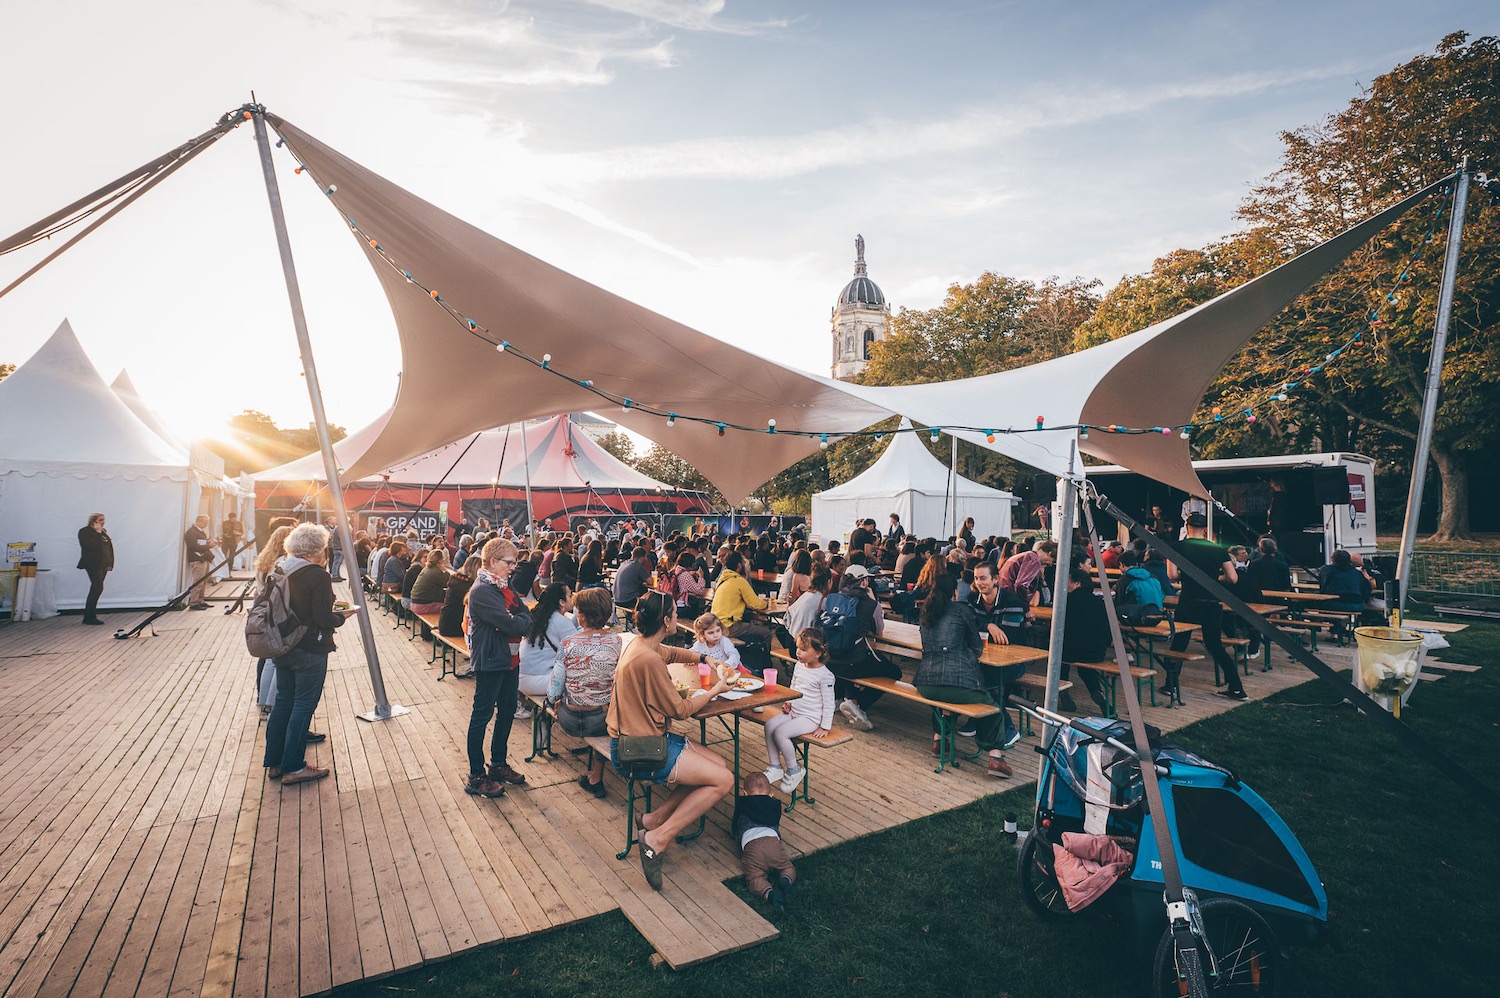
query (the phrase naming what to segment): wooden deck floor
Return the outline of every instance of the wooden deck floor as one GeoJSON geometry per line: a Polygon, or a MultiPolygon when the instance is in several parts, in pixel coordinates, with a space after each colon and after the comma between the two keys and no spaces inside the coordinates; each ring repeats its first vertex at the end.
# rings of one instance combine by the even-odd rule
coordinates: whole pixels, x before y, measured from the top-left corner
{"type": "MultiPolygon", "coordinates": [[[[719,805],[704,836],[669,853],[664,892],[649,891],[635,859],[615,860],[624,833],[620,783],[608,775],[609,799],[597,801],[574,784],[583,764],[575,755],[520,766],[532,782],[497,802],[470,798],[460,789],[471,687],[453,678],[438,683],[426,647],[377,613],[373,622],[390,698],[413,709],[409,717],[371,725],[353,716],[371,707],[367,671],[352,626],[334,657],[315,727],[330,735],[308,758],[335,771],[332,779],[285,790],[262,776],[262,722],[253,701],[253,664],[242,647],[243,616],[226,616],[219,607],[164,616],[152,637],[113,641],[114,627],[135,625],[139,615],[110,615],[107,628],[88,628],[74,615],[0,628],[0,994],[313,994],[619,909],[676,966],[775,938],[776,929],[723,885],[739,868],[726,832],[731,805],[719,805]]],[[[887,700],[874,710],[877,730],[813,757],[814,808],[800,803],[781,828],[793,852],[808,853],[1008,789],[1034,775],[1028,739],[1011,754],[1018,776],[1001,783],[974,766],[933,774],[928,719],[919,709],[887,700]]],[[[1209,693],[1204,669],[1185,671],[1186,708],[1147,710],[1151,722],[1168,730],[1233,707],[1209,693]]],[[[1278,655],[1278,668],[1245,680],[1253,697],[1305,680],[1307,674],[1278,655]]],[[[746,724],[744,772],[766,764],[760,728],[746,724]]],[[[530,722],[515,723],[512,761],[529,754],[530,722]]],[[[1330,648],[1327,658],[1347,664],[1349,652],[1330,648]]]]}

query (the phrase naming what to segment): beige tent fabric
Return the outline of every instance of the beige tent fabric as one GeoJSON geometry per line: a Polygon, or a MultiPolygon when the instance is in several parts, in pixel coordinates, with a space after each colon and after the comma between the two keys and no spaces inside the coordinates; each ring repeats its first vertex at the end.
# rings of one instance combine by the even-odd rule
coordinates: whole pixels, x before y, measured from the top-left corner
{"type": "MultiPolygon", "coordinates": [[[[337,187],[330,201],[379,243],[389,258],[493,334],[538,358],[550,353],[557,370],[628,398],[666,410],[759,427],[774,417],[780,428],[848,432],[886,418],[888,411],[847,395],[835,383],[768,361],[634,304],[545,263],[422,200],[355,163],[278,117],[267,117],[321,188],[337,187]]],[[[601,410],[599,397],[521,359],[502,354],[474,334],[360,240],[393,308],[405,366],[400,391],[386,427],[344,473],[355,480],[497,424],[573,411],[601,410]]],[[[777,472],[819,449],[817,438],[729,431],[721,439],[715,427],[681,421],[669,429],[662,418],[614,409],[603,413],[665,446],[699,470],[736,504],[777,472]]]]}
{"type": "MultiPolygon", "coordinates": [[[[501,354],[448,313],[420,284],[437,292],[464,316],[536,358],[549,353],[557,370],[616,394],[668,411],[759,428],[774,417],[779,429],[841,434],[860,430],[896,412],[926,426],[1003,430],[1076,425],[1145,427],[1187,423],[1215,375],[1272,316],[1376,232],[1445,184],[1448,177],[1260,277],[1174,319],[1092,349],[1022,369],[953,382],[899,387],[866,387],[837,382],[782,366],[682,325],[559,270],[448,214],[353,162],[282,119],[267,117],[321,187],[337,186],[330,200],[367,235],[356,234],[391,303],[403,349],[402,387],[388,421],[344,475],[352,481],[497,424],[572,411],[597,410],[666,447],[702,472],[735,504],[776,473],[818,449],[818,438],[730,430],[721,438],[714,427],[618,409],[601,409],[600,397],[522,359],[501,354]],[[373,236],[390,262],[365,243],[373,236]]],[[[1071,429],[997,435],[954,429],[953,434],[1060,476],[1076,471],[1073,447],[1193,494],[1205,492],[1191,468],[1188,442],[1173,434],[1110,434],[1096,430],[1084,441],[1071,429]]]]}
{"type": "Polygon", "coordinates": [[[1259,277],[1172,319],[1094,348],[1024,368],[958,381],[902,387],[845,387],[850,393],[928,426],[965,426],[999,430],[1033,428],[1040,416],[1046,426],[1088,425],[1095,428],[1082,440],[1072,428],[1015,434],[997,433],[992,443],[980,432],[954,431],[954,435],[1062,477],[1073,469],[1071,450],[1076,440],[1078,449],[1197,496],[1207,494],[1191,467],[1190,444],[1175,433],[1112,434],[1097,428],[1112,425],[1131,427],[1180,426],[1190,421],[1212,379],[1258,330],[1316,280],[1396,218],[1450,182],[1447,177],[1259,277]]]}

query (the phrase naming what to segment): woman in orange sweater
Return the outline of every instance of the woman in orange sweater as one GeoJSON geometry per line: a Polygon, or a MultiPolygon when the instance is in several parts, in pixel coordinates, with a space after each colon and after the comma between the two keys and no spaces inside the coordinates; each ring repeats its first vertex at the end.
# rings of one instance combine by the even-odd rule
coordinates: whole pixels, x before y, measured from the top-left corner
{"type": "Polygon", "coordinates": [[[688,719],[712,697],[730,689],[736,672],[722,660],[661,643],[677,627],[675,599],[664,592],[649,592],[638,600],[635,613],[639,635],[624,649],[616,668],[612,696],[606,719],[611,747],[611,763],[623,774],[618,755],[619,738],[667,735],[668,754],[666,763],[650,779],[674,791],[641,819],[640,855],[643,872],[652,889],[661,890],[662,856],[680,834],[732,790],[733,776],[721,757],[675,733],[668,733],[670,719],[688,719]],[[709,690],[696,689],[687,697],[680,696],[666,667],[668,662],[714,665],[718,679],[709,690]]]}

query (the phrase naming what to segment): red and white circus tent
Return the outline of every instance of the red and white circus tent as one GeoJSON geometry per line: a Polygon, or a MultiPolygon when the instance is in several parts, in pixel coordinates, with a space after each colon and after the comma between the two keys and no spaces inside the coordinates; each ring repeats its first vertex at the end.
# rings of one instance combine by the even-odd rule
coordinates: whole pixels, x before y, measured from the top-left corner
{"type": "MultiPolygon", "coordinates": [[[[507,518],[518,528],[525,520],[528,476],[533,516],[563,528],[572,518],[652,514],[696,514],[710,511],[706,493],[677,490],[630,467],[600,446],[567,414],[526,425],[523,439],[521,423],[481,431],[359,480],[344,483],[345,502],[364,524],[372,516],[400,522],[419,507],[427,515],[422,522],[433,523],[443,509],[452,523],[484,516],[496,524],[507,518]]],[[[332,512],[320,455],[315,452],[300,459],[256,474],[256,505],[260,515],[271,516],[293,511],[323,515],[332,512]]],[[[333,446],[340,469],[353,466],[389,420],[389,412],[333,446]]]]}

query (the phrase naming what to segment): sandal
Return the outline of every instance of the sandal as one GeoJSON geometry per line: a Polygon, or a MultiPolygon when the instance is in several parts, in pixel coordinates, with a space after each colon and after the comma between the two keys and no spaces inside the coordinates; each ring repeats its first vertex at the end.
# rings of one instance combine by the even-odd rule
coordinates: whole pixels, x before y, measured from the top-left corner
{"type": "Polygon", "coordinates": [[[653,890],[660,891],[662,887],[662,872],[663,858],[661,854],[647,845],[643,838],[639,844],[642,872],[649,885],[653,890]]]}

